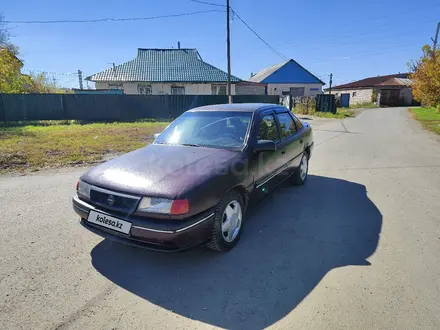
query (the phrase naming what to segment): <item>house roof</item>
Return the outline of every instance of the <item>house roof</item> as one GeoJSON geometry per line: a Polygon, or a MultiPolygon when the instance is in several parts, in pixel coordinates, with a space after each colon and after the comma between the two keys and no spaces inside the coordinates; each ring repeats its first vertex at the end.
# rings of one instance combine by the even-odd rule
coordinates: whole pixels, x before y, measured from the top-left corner
{"type": "Polygon", "coordinates": [[[385,81],[377,85],[380,86],[392,86],[401,87],[410,86],[413,84],[413,80],[412,79],[404,78],[392,78],[385,81]]]}
{"type": "Polygon", "coordinates": [[[400,74],[396,74],[381,76],[371,77],[360,80],[345,84],[332,87],[332,90],[357,89],[360,88],[370,88],[376,86],[389,80],[395,78],[408,78],[409,74],[410,73],[398,73],[400,74]]]}
{"type": "MultiPolygon", "coordinates": [[[[87,77],[86,80],[97,82],[119,82],[123,81],[134,82],[192,82],[196,83],[207,82],[227,82],[227,73],[203,61],[200,55],[196,49],[144,49],[140,48],[136,58],[132,60],[103,71],[87,77]]],[[[232,83],[242,81],[235,76],[231,76],[232,83]]]]}
{"type": "Polygon", "coordinates": [[[319,83],[324,85],[326,84],[294,60],[290,59],[267,68],[260,71],[248,79],[252,82],[265,83],[319,83]]]}

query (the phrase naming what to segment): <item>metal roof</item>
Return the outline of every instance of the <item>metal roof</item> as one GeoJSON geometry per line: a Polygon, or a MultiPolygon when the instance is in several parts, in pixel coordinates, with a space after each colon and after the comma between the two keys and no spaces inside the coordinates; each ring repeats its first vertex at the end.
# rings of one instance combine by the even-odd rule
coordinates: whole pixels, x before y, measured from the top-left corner
{"type": "Polygon", "coordinates": [[[267,83],[287,83],[291,84],[295,83],[304,84],[320,84],[325,85],[325,83],[310,72],[293,59],[290,59],[262,70],[257,73],[248,79],[252,82],[267,83]]]}
{"type": "MultiPolygon", "coordinates": [[[[227,73],[203,61],[196,49],[143,49],[139,48],[137,58],[117,66],[87,77],[86,80],[97,82],[164,82],[192,82],[196,83],[207,82],[227,82],[227,73]]],[[[242,81],[235,76],[231,76],[232,83],[242,81]]]]}
{"type": "Polygon", "coordinates": [[[404,86],[410,86],[413,84],[413,80],[412,79],[404,78],[392,78],[385,81],[377,85],[380,86],[404,86]]]}
{"type": "Polygon", "coordinates": [[[235,103],[233,104],[224,104],[210,105],[198,107],[190,110],[188,111],[200,111],[198,110],[207,111],[223,111],[254,112],[260,109],[268,107],[279,107],[281,106],[276,104],[258,103],[235,103]]]}
{"type": "Polygon", "coordinates": [[[332,90],[357,89],[358,88],[370,88],[376,86],[393,78],[407,78],[409,75],[409,73],[398,73],[400,74],[396,74],[381,76],[371,77],[345,84],[332,87],[332,90]]]}
{"type": "Polygon", "coordinates": [[[249,81],[254,82],[260,83],[262,81],[276,71],[288,62],[290,61],[288,60],[272,66],[264,69],[256,73],[256,74],[249,78],[249,81]]]}

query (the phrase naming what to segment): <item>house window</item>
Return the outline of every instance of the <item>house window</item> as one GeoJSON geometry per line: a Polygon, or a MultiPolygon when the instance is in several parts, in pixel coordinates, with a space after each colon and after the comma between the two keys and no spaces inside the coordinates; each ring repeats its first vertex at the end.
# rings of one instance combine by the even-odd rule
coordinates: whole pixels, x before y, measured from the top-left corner
{"type": "Polygon", "coordinates": [[[185,87],[171,87],[171,94],[174,95],[185,95],[185,87]]]}
{"type": "Polygon", "coordinates": [[[212,85],[212,95],[226,95],[227,93],[227,85],[223,84],[221,85],[212,85]]]}
{"type": "Polygon", "coordinates": [[[357,92],[353,92],[352,95],[352,97],[356,97],[357,92]]]}
{"type": "Polygon", "coordinates": [[[151,95],[152,93],[152,89],[151,85],[138,85],[137,88],[139,94],[142,95],[151,95]]]}
{"type": "Polygon", "coordinates": [[[108,89],[114,89],[123,90],[123,85],[120,83],[109,83],[108,85],[108,89]]]}

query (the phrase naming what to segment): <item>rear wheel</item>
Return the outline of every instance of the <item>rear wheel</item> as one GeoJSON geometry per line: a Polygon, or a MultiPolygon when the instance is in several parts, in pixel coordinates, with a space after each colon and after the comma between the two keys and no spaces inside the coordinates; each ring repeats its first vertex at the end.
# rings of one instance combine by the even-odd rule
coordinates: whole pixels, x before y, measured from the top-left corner
{"type": "Polygon", "coordinates": [[[231,191],[224,196],[217,205],[214,216],[215,216],[211,241],[206,246],[212,249],[223,252],[229,251],[236,245],[240,238],[243,225],[244,207],[241,195],[236,191],[231,191]]]}
{"type": "Polygon", "coordinates": [[[299,166],[298,168],[293,175],[292,174],[291,180],[294,185],[300,185],[304,184],[307,178],[308,174],[308,153],[304,152],[299,166]]]}

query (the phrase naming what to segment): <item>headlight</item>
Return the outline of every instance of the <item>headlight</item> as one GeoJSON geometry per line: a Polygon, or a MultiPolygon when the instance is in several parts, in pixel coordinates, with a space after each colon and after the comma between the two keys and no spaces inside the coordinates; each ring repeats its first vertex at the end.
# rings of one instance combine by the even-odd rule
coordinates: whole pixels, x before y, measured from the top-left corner
{"type": "Polygon", "coordinates": [[[173,200],[161,198],[149,197],[143,197],[140,203],[137,210],[140,212],[154,213],[163,214],[170,214],[174,215],[185,214],[189,212],[189,205],[188,200],[173,200]]]}
{"type": "Polygon", "coordinates": [[[85,198],[90,199],[90,193],[91,185],[83,181],[79,181],[77,189],[77,194],[80,196],[85,198]]]}

